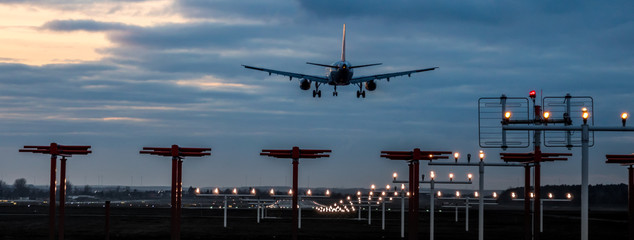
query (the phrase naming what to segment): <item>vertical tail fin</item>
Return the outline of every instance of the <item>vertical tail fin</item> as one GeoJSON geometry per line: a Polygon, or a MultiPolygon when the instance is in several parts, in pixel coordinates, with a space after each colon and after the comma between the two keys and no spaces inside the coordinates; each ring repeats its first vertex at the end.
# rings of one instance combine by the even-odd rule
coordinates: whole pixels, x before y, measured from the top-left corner
{"type": "Polygon", "coordinates": [[[343,26],[343,33],[342,46],[341,61],[345,61],[345,49],[346,43],[345,45],[346,33],[345,23],[343,26]]]}

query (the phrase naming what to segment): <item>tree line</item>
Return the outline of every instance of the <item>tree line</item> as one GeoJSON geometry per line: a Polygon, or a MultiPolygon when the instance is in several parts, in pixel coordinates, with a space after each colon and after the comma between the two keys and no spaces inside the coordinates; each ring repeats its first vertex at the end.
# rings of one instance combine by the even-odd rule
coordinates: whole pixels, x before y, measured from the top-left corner
{"type": "MultiPolygon", "coordinates": [[[[71,182],[67,181],[66,186],[66,196],[80,195],[93,197],[99,199],[127,200],[140,199],[160,199],[164,198],[169,199],[170,197],[169,191],[155,191],[157,190],[140,191],[136,189],[132,189],[128,186],[124,187],[120,186],[100,188],[94,188],[90,185],[78,186],[74,186],[71,182]]],[[[13,184],[9,185],[0,179],[0,199],[28,199],[32,200],[41,199],[47,199],[49,196],[49,189],[38,188],[28,184],[26,178],[20,178],[15,180],[13,184]]],[[[195,190],[191,185],[188,189],[184,190],[184,197],[190,197],[195,194],[195,190]]],[[[59,194],[59,187],[56,192],[59,194]]]]}

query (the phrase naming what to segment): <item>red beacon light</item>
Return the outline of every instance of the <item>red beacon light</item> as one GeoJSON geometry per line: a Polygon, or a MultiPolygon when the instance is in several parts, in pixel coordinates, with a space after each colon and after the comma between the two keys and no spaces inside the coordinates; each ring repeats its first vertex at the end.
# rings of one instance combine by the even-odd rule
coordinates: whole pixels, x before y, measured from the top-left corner
{"type": "Polygon", "coordinates": [[[529,97],[533,99],[536,98],[536,92],[537,91],[533,90],[529,92],[529,97]]]}

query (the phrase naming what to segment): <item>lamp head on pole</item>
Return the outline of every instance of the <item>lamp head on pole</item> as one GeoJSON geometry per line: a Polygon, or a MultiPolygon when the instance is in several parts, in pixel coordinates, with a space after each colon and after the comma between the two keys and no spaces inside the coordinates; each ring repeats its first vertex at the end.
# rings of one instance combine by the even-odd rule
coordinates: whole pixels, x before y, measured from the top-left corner
{"type": "Polygon", "coordinates": [[[504,119],[503,123],[505,124],[509,122],[512,115],[513,114],[509,111],[506,111],[504,114],[504,119]]]}
{"type": "Polygon", "coordinates": [[[458,159],[460,155],[458,152],[455,152],[454,155],[455,162],[457,163],[458,159]]]}
{"type": "Polygon", "coordinates": [[[546,120],[548,120],[550,116],[550,112],[547,112],[547,111],[543,113],[543,118],[546,120]]]}
{"type": "Polygon", "coordinates": [[[623,128],[624,127],[626,126],[626,122],[628,117],[628,113],[626,112],[623,112],[621,115],[623,128]]]}

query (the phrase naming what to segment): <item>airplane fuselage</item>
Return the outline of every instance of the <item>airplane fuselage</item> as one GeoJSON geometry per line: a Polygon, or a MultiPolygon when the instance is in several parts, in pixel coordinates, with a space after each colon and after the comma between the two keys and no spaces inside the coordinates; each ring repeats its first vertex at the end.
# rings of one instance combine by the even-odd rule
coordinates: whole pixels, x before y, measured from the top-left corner
{"type": "Polygon", "coordinates": [[[348,61],[338,61],[333,64],[333,66],[337,66],[339,68],[329,68],[329,73],[326,75],[329,80],[328,84],[331,85],[349,85],[354,73],[353,69],[351,67],[350,69],[351,65],[348,61]]]}

